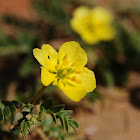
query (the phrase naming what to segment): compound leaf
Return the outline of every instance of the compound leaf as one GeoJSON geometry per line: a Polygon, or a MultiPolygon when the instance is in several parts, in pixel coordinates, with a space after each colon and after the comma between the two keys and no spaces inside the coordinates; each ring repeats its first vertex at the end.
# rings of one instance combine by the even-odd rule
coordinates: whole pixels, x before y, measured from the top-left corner
{"type": "Polygon", "coordinates": [[[63,110],[65,106],[63,103],[62,105],[58,105],[50,108],[49,110],[50,110],[55,113],[56,113],[63,110]]]}
{"type": "Polygon", "coordinates": [[[71,126],[72,126],[75,131],[76,131],[76,130],[79,126],[77,122],[74,120],[72,119],[68,121],[71,126]]]}
{"type": "Polygon", "coordinates": [[[3,123],[4,119],[4,116],[3,111],[0,107],[0,123],[3,123]]]}
{"type": "Polygon", "coordinates": [[[6,106],[3,111],[5,117],[10,118],[11,114],[10,108],[7,106],[6,106]]]}
{"type": "Polygon", "coordinates": [[[41,105],[40,107],[41,111],[43,106],[46,110],[52,107],[53,105],[53,99],[51,97],[47,99],[41,104],[41,105]]]}
{"type": "Polygon", "coordinates": [[[64,117],[65,117],[70,115],[74,112],[70,110],[63,110],[65,111],[60,111],[58,114],[64,117]]]}
{"type": "Polygon", "coordinates": [[[69,123],[67,119],[65,117],[64,120],[65,124],[65,128],[67,132],[68,134],[69,132],[69,123]]]}

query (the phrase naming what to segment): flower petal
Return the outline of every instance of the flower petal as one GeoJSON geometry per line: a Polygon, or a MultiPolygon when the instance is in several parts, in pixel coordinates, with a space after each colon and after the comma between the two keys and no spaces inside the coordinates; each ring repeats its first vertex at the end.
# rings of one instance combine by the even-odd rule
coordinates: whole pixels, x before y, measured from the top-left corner
{"type": "Polygon", "coordinates": [[[86,94],[86,93],[90,92],[96,88],[96,82],[94,74],[92,71],[85,67],[84,68],[80,70],[80,71],[78,75],[78,71],[74,74],[71,76],[71,82],[70,80],[64,83],[61,81],[59,82],[58,87],[71,99],[76,102],[80,101],[86,94]]]}
{"type": "Polygon", "coordinates": [[[64,83],[60,83],[59,87],[66,95],[67,96],[72,100],[76,102],[80,101],[86,94],[86,91],[82,89],[80,88],[82,87],[75,87],[68,84],[67,83],[65,87],[63,84],[64,83]]]}
{"type": "Polygon", "coordinates": [[[62,45],[58,53],[58,58],[60,66],[61,65],[65,64],[63,65],[68,65],[69,67],[75,65],[78,67],[82,67],[86,65],[87,61],[87,55],[84,50],[80,47],[79,43],[78,43],[74,41],[69,41],[71,42],[67,42],[62,45]]]}
{"type": "Polygon", "coordinates": [[[90,13],[90,8],[87,6],[81,6],[77,8],[74,10],[73,16],[76,18],[82,18],[86,16],[88,16],[86,15],[90,13]]]}
{"type": "Polygon", "coordinates": [[[90,12],[91,14],[90,10],[91,11],[89,7],[85,6],[81,6],[77,8],[76,8],[73,14],[73,18],[71,19],[70,24],[73,29],[74,30],[78,33],[80,34],[86,29],[84,29],[87,24],[91,21],[90,12]]]}
{"type": "Polygon", "coordinates": [[[47,86],[52,83],[55,79],[56,75],[49,72],[46,68],[42,68],[41,71],[41,81],[44,86],[47,86]]]}
{"type": "Polygon", "coordinates": [[[53,47],[48,44],[43,44],[45,45],[42,45],[41,49],[46,52],[50,60],[56,64],[57,62],[57,52],[53,47]]]}
{"type": "Polygon", "coordinates": [[[33,51],[33,53],[35,57],[41,65],[45,67],[50,70],[54,71],[55,70],[55,66],[57,63],[57,53],[55,49],[48,44],[43,44],[41,49],[35,48],[33,51]]]}
{"type": "Polygon", "coordinates": [[[98,6],[92,9],[92,20],[96,27],[96,25],[102,25],[111,23],[113,19],[113,17],[109,11],[99,6],[98,6]]]}
{"type": "Polygon", "coordinates": [[[100,39],[101,37],[101,39],[106,41],[107,40],[112,40],[115,36],[115,31],[113,27],[111,25],[109,26],[105,25],[107,26],[102,26],[102,30],[101,28],[98,28],[98,30],[96,30],[96,32],[99,37],[100,39]]]}
{"type": "Polygon", "coordinates": [[[76,74],[75,75],[77,78],[78,79],[82,81],[81,85],[79,85],[83,87],[81,88],[83,88],[87,91],[85,92],[90,92],[94,90],[96,87],[96,81],[95,77],[94,72],[90,70],[86,67],[85,67],[81,70],[81,74],[77,74],[77,72],[75,72],[76,74]]]}
{"type": "Polygon", "coordinates": [[[37,60],[42,66],[45,66],[46,62],[45,64],[45,55],[44,51],[40,50],[42,49],[35,48],[34,50],[33,48],[33,54],[34,56],[37,60]]]}
{"type": "Polygon", "coordinates": [[[85,33],[82,33],[81,36],[84,41],[88,44],[90,45],[91,44],[95,44],[99,42],[100,40],[99,36],[95,33],[95,30],[94,32],[86,30],[85,33]]]}

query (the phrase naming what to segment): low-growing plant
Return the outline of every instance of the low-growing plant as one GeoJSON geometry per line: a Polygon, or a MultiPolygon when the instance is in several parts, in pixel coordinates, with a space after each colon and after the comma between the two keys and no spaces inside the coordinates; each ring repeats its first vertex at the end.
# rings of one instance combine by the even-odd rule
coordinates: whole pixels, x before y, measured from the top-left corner
{"type": "Polygon", "coordinates": [[[71,99],[76,102],[80,101],[86,94],[86,93],[90,92],[94,90],[96,86],[96,82],[95,77],[93,72],[84,66],[86,65],[87,61],[87,56],[84,50],[80,47],[79,43],[74,41],[70,41],[63,44],[60,49],[58,54],[54,48],[47,44],[43,45],[41,49],[35,48],[33,51],[34,56],[39,62],[42,65],[41,70],[41,81],[43,84],[43,86],[34,97],[31,101],[26,103],[22,102],[14,101],[10,101],[0,100],[0,123],[3,124],[6,119],[11,121],[11,129],[18,127],[26,140],[29,135],[33,125],[38,125],[46,118],[48,113],[52,118],[55,123],[59,120],[64,130],[66,130],[68,134],[71,126],[75,131],[78,127],[78,123],[73,119],[71,115],[74,112],[71,110],[65,110],[65,104],[59,105],[54,106],[54,101],[52,97],[48,98],[44,101],[40,103],[39,99],[42,95],[43,91],[52,83],[58,87],[71,99]]]}

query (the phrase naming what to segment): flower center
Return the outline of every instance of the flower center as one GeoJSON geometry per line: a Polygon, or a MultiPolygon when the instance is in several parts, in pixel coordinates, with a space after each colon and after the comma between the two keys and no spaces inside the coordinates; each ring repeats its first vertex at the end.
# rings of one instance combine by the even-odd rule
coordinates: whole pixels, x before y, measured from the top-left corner
{"type": "Polygon", "coordinates": [[[67,69],[61,69],[57,71],[57,77],[58,79],[62,78],[66,78],[65,77],[73,72],[72,69],[73,68],[69,68],[67,69]]]}
{"type": "Polygon", "coordinates": [[[89,32],[94,31],[94,27],[93,24],[89,23],[87,25],[87,30],[91,31],[89,32]]]}

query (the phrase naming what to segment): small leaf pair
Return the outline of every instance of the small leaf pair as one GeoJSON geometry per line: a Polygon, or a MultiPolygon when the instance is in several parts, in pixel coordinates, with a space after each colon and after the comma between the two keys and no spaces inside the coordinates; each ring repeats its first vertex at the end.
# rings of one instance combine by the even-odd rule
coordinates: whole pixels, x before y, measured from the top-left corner
{"type": "Polygon", "coordinates": [[[73,121],[72,116],[69,116],[74,112],[70,110],[64,110],[65,106],[65,105],[62,104],[62,105],[53,106],[54,103],[52,98],[49,98],[47,99],[42,103],[40,107],[41,111],[43,111],[49,113],[52,117],[54,122],[57,123],[57,118],[59,119],[64,129],[66,129],[67,133],[69,132],[69,126],[71,126],[76,132],[77,127],[78,129],[78,124],[74,119],[73,121]]]}
{"type": "Polygon", "coordinates": [[[17,112],[15,111],[17,110],[15,105],[17,105],[17,102],[13,101],[12,102],[6,101],[0,101],[0,123],[3,123],[5,118],[9,119],[13,113],[17,112]]]}

